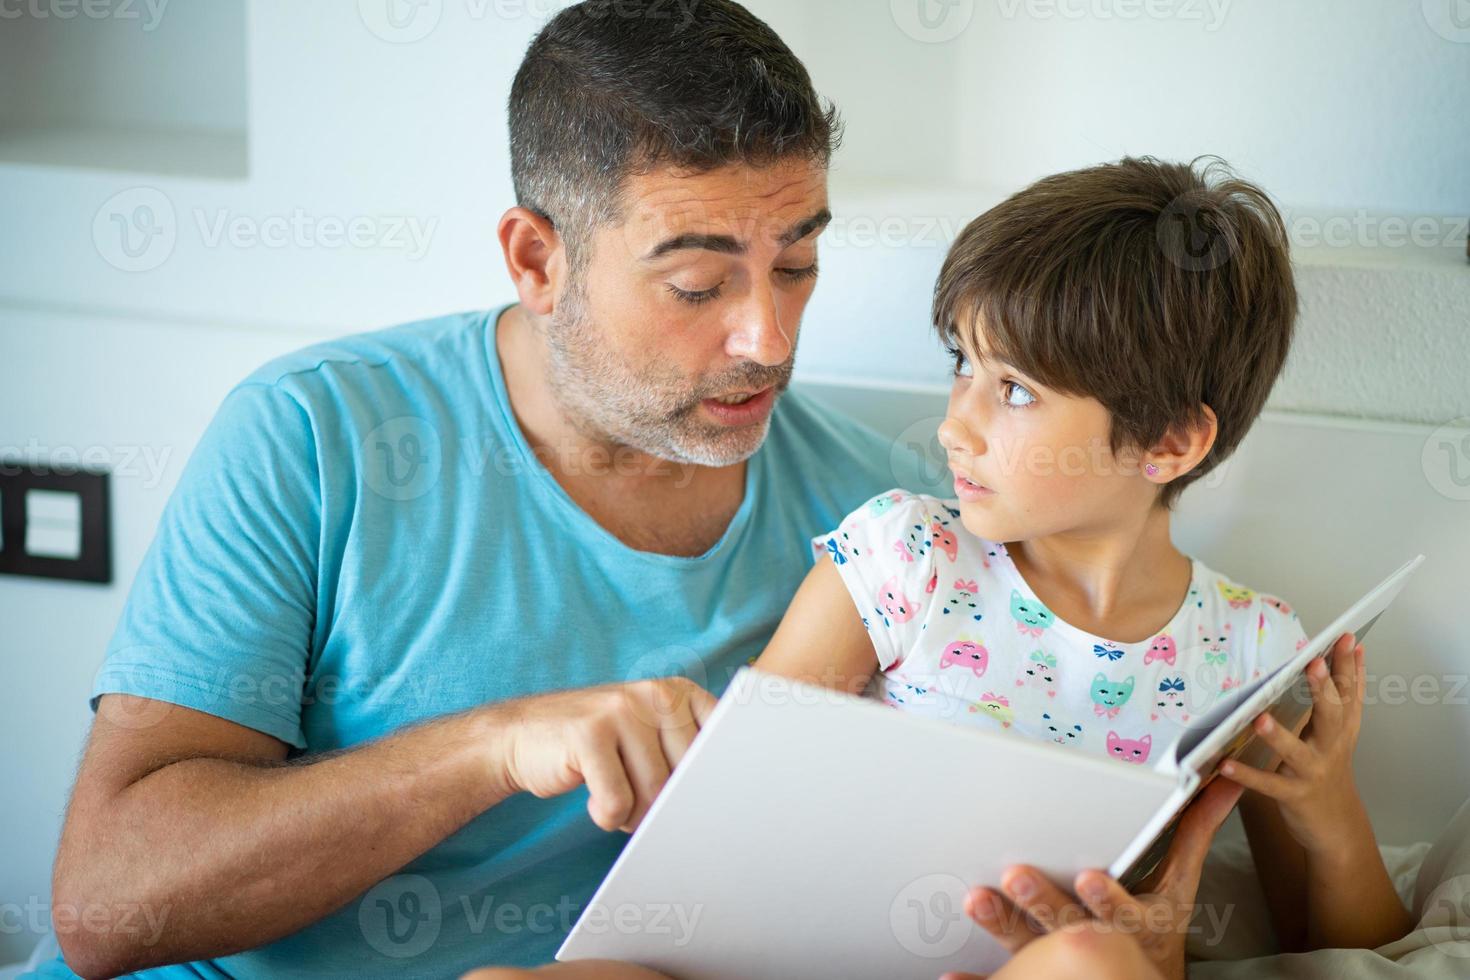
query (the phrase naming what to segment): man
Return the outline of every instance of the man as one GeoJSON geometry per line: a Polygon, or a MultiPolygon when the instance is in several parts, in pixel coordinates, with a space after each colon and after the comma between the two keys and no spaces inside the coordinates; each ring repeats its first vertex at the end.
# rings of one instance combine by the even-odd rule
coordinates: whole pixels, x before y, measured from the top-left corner
{"type": "Polygon", "coordinates": [[[800,320],[817,276],[817,237],[829,218],[826,174],[839,126],[798,60],[769,28],[733,2],[709,0],[674,18],[666,4],[620,2],[574,6],[553,18],[529,48],[509,96],[510,135],[517,204],[500,219],[499,237],[520,304],[343,338],[269,362],[230,392],[188,463],[143,563],[92,693],[96,717],[68,811],[53,879],[56,908],[89,909],[86,928],[57,925],[63,955],[41,975],[143,976],[451,975],[488,963],[531,965],[549,960],[736,668],[759,653],[811,561],[806,542],[874,493],[916,478],[893,470],[886,441],[803,398],[788,392],[800,320]]]}

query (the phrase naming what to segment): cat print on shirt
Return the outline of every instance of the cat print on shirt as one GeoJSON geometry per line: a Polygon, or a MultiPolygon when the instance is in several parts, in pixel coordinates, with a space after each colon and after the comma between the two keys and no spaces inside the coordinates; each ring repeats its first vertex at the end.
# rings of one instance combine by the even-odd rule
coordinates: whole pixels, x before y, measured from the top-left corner
{"type": "Polygon", "coordinates": [[[862,504],[835,528],[810,539],[813,558],[830,559],[869,630],[879,661],[878,681],[870,695],[908,712],[993,727],[995,736],[1032,739],[1132,765],[1158,766],[1172,757],[1175,742],[1237,685],[1286,661],[1306,639],[1296,616],[1286,602],[1236,583],[1193,558],[1187,597],[1144,641],[1116,642],[1063,621],[1032,593],[1004,544],[975,536],[962,524],[954,501],[894,490],[862,504]],[[990,626],[997,616],[1010,625],[990,626]]]}
{"type": "Polygon", "coordinates": [[[972,579],[968,580],[958,579],[952,585],[942,608],[942,615],[954,614],[962,618],[968,618],[978,622],[983,618],[978,599],[978,584],[972,579]]]}
{"type": "Polygon", "coordinates": [[[987,691],[981,695],[979,701],[975,704],[970,705],[969,711],[973,713],[984,713],[999,720],[1004,728],[1010,728],[1014,718],[1009,699],[1003,696],[987,691]]]}
{"type": "Polygon", "coordinates": [[[1038,600],[1024,598],[1019,591],[1011,590],[1010,611],[1019,632],[1038,638],[1054,621],[1056,616],[1038,600]]]}
{"type": "Polygon", "coordinates": [[[1061,745],[1071,745],[1080,743],[1083,733],[1083,726],[1075,723],[1069,724],[1065,721],[1054,717],[1049,713],[1043,712],[1042,717],[1042,726],[1050,740],[1061,745]]]}
{"type": "Polygon", "coordinates": [[[940,657],[939,665],[941,669],[953,666],[970,669],[976,677],[982,677],[988,668],[989,654],[985,647],[977,641],[961,639],[947,645],[940,657]]]}
{"type": "Polygon", "coordinates": [[[1038,649],[1030,654],[1015,682],[1016,687],[1026,687],[1044,692],[1048,697],[1056,697],[1057,657],[1038,649]]]}
{"type": "Polygon", "coordinates": [[[1110,719],[1114,718],[1131,697],[1135,684],[1135,677],[1130,675],[1121,682],[1112,682],[1100,671],[1093,679],[1091,692],[1095,713],[1099,716],[1105,715],[1110,719]]]}
{"type": "Polygon", "coordinates": [[[1186,690],[1186,683],[1183,677],[1164,677],[1160,682],[1154,705],[1149,717],[1152,722],[1163,718],[1181,725],[1187,723],[1190,716],[1186,690]]]}
{"type": "Polygon", "coordinates": [[[1138,738],[1124,738],[1114,731],[1108,731],[1107,736],[1107,749],[1109,754],[1126,762],[1137,764],[1142,764],[1146,762],[1151,751],[1152,739],[1151,733],[1138,738]]]}

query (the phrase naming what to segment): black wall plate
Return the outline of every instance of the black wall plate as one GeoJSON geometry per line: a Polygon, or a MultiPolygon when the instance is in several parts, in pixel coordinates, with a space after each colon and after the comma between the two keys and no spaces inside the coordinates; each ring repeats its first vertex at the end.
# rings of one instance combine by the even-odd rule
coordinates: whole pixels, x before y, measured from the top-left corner
{"type": "Polygon", "coordinates": [[[108,472],[71,466],[53,468],[43,463],[15,460],[0,460],[0,569],[0,573],[101,583],[112,582],[110,527],[110,477],[108,472]],[[75,559],[29,554],[26,550],[27,505],[26,491],[35,489],[75,493],[80,499],[80,553],[75,559]]]}

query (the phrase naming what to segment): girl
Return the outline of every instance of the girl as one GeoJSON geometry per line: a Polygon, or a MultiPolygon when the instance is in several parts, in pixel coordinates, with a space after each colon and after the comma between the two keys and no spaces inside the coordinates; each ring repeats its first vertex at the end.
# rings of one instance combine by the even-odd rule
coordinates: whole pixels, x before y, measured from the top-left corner
{"type": "MultiPolygon", "coordinates": [[[[956,239],[937,282],[932,317],[955,362],[952,396],[938,435],[954,477],[954,499],[939,499],[898,489],[880,494],[812,543],[819,558],[756,668],[881,699],[892,707],[1056,743],[1067,751],[1105,755],[1120,765],[1160,765],[1189,726],[1222,697],[1289,659],[1308,640],[1288,603],[1247,587],[1175,548],[1170,535],[1171,507],[1183,489],[1229,458],[1260,411],[1288,355],[1297,301],[1280,216],[1265,194],[1213,164],[1201,169],[1144,158],[1047,177],[977,218],[956,239]]],[[[1307,671],[1314,695],[1313,721],[1299,737],[1261,716],[1256,727],[1285,763],[1274,773],[1237,765],[1225,774],[1248,789],[1241,811],[1283,949],[1379,945],[1403,936],[1412,925],[1389,880],[1349,767],[1361,707],[1362,651],[1345,636],[1328,665],[1318,658],[1307,671]]],[[[1027,931],[1018,909],[1040,914],[1064,897],[1030,868],[1007,874],[1003,896],[983,887],[969,897],[976,921],[1009,942],[1027,931]]]]}

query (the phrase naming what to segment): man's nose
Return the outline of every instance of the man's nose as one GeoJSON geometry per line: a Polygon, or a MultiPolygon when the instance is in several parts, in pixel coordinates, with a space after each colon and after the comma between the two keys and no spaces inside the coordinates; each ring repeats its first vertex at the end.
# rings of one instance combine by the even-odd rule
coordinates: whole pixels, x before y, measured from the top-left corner
{"type": "Polygon", "coordinates": [[[737,308],[738,322],[727,338],[726,353],[733,358],[745,359],[767,366],[777,366],[783,364],[791,357],[794,346],[794,323],[788,325],[783,320],[772,289],[768,287],[752,290],[745,302],[737,308]]]}

